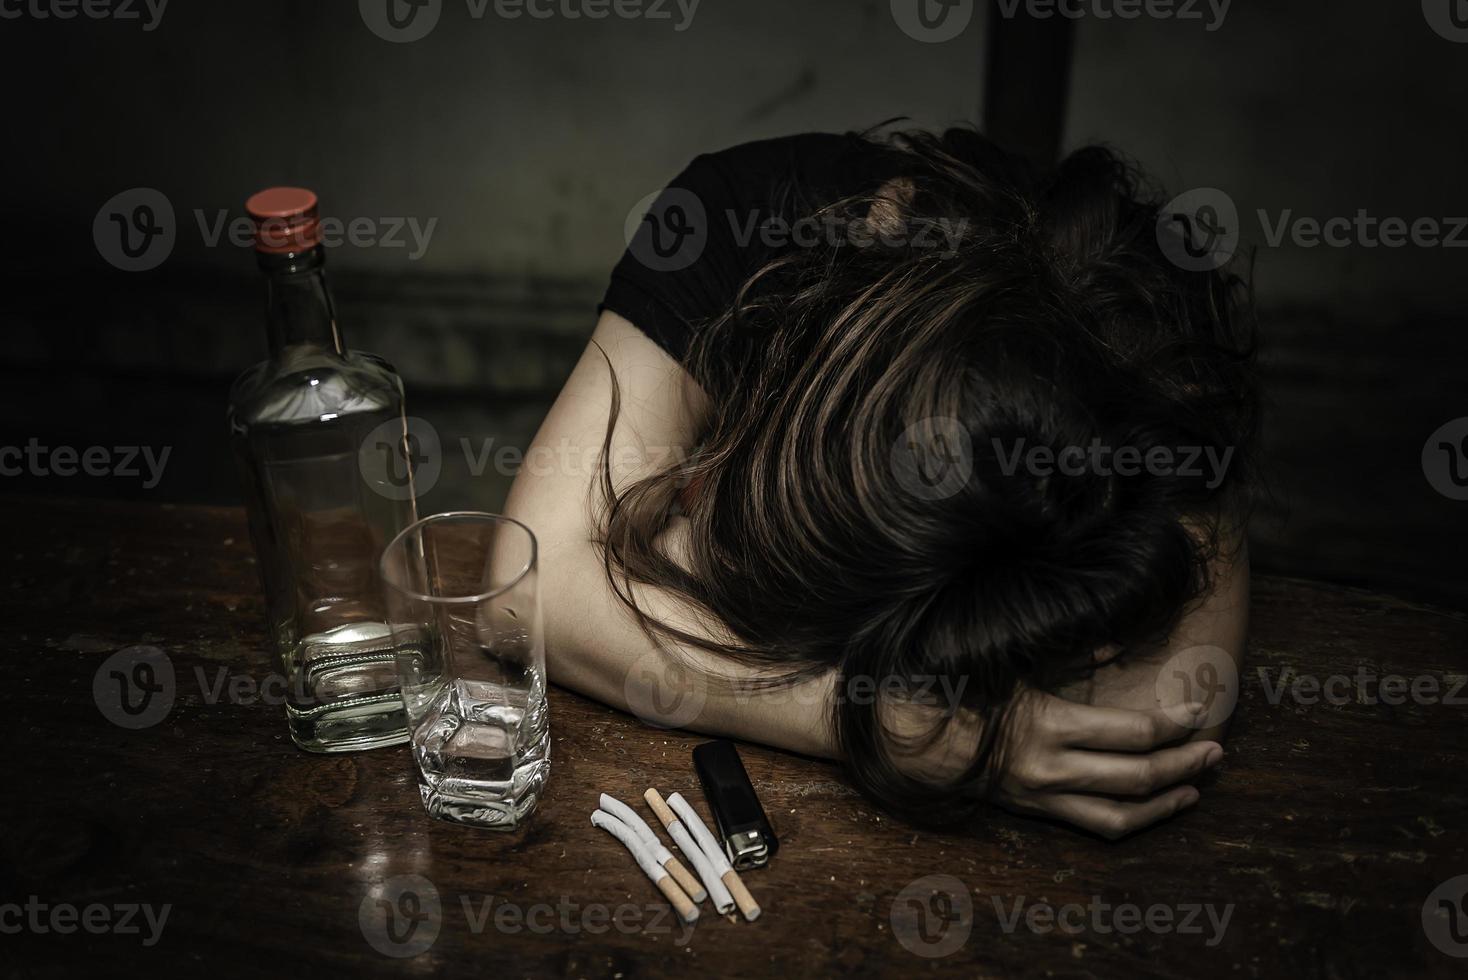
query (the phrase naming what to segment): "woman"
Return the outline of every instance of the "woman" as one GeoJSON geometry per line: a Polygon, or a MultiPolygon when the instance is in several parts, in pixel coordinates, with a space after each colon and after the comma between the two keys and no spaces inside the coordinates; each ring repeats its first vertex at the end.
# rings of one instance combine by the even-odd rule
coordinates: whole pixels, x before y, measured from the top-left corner
{"type": "Polygon", "coordinates": [[[936,135],[809,135],[757,143],[697,158],[660,197],[615,270],[593,338],[539,432],[531,452],[599,464],[528,468],[517,478],[507,508],[538,531],[551,679],[604,702],[648,714],[649,686],[695,671],[696,711],[678,724],[841,761],[858,789],[910,820],[961,821],[983,799],[1118,838],[1197,802],[1194,781],[1222,758],[1221,722],[1174,656],[1220,649],[1235,677],[1247,627],[1248,566],[1242,536],[1255,417],[1251,328],[1235,307],[1240,283],[1228,273],[1187,271],[1168,261],[1157,240],[1158,212],[1112,152],[1090,147],[1041,175],[969,130],[936,135]],[[1212,471],[1165,461],[1212,459],[1212,471]]]}

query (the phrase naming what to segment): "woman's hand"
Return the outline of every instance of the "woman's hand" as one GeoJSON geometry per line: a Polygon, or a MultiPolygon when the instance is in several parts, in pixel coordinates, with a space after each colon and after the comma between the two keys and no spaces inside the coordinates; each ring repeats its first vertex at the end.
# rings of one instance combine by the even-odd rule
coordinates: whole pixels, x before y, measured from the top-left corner
{"type": "Polygon", "coordinates": [[[1222,760],[1223,746],[1213,741],[1183,742],[1198,731],[1195,723],[1207,710],[1200,704],[1141,710],[1091,706],[1036,692],[1025,695],[1015,704],[1004,772],[992,796],[996,803],[1019,813],[1052,817],[1115,840],[1168,817],[1198,801],[1199,791],[1188,783],[1222,760]]]}
{"type": "MultiPolygon", "coordinates": [[[[1186,741],[1197,736],[1207,709],[1201,704],[1172,704],[1143,710],[1088,705],[1033,690],[1019,694],[1009,714],[1001,744],[1003,768],[985,798],[1014,812],[1057,819],[1114,840],[1164,819],[1199,800],[1197,788],[1187,784],[1223,759],[1223,747],[1213,740],[1186,741]]],[[[893,758],[908,775],[932,785],[949,785],[963,776],[971,766],[985,722],[972,712],[962,711],[945,720],[935,740],[929,737],[941,716],[934,707],[908,704],[884,712],[884,724],[900,743],[913,746],[912,753],[898,752],[893,758]]]]}
{"type": "Polygon", "coordinates": [[[1089,679],[1061,689],[1056,696],[1032,694],[1016,705],[1009,765],[994,795],[997,803],[1020,812],[1053,816],[1111,838],[1124,836],[1198,802],[1199,792],[1188,783],[1223,759],[1222,739],[1232,707],[1237,701],[1249,612],[1249,565],[1247,544],[1236,534],[1215,563],[1213,591],[1185,615],[1166,645],[1154,650],[1133,650],[1123,657],[1115,646],[1096,652],[1097,669],[1089,679]],[[1189,653],[1204,650],[1218,677],[1209,704],[1186,706],[1181,703],[1199,688],[1179,682],[1178,665],[1193,663],[1189,653]]]}

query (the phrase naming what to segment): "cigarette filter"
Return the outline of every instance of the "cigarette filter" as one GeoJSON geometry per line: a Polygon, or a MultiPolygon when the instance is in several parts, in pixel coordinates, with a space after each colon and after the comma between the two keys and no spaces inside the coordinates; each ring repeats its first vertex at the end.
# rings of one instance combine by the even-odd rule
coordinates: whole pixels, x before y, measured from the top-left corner
{"type": "Polygon", "coordinates": [[[760,915],[761,909],[746,888],[738,874],[729,863],[723,849],[698,814],[679,793],[673,793],[666,802],[689,828],[699,846],[729,892],[747,921],[752,921],[760,915]]]}
{"type": "Polygon", "coordinates": [[[722,871],[717,870],[655,788],[649,788],[644,795],[646,801],[662,823],[686,858],[693,863],[694,868],[707,890],[708,895],[720,914],[725,914],[736,908],[736,902],[722,878],[722,871]]]}
{"type": "Polygon", "coordinates": [[[699,882],[662,843],[655,833],[636,812],[616,798],[603,793],[599,801],[602,810],[616,817],[634,832],[653,853],[658,863],[668,871],[695,904],[700,903],[707,897],[707,891],[699,882]]]}

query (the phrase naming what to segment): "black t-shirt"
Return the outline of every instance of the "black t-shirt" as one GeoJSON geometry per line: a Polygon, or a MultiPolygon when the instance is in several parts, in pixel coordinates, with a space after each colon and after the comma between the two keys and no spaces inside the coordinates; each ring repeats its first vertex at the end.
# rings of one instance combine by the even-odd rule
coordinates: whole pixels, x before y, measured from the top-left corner
{"type": "Polygon", "coordinates": [[[850,195],[874,192],[882,184],[881,153],[859,136],[813,133],[749,143],[695,158],[654,200],[614,270],[601,307],[625,317],[677,360],[683,361],[698,325],[727,311],[745,281],[770,260],[814,234],[813,226],[799,227],[798,221],[817,205],[850,195]]]}

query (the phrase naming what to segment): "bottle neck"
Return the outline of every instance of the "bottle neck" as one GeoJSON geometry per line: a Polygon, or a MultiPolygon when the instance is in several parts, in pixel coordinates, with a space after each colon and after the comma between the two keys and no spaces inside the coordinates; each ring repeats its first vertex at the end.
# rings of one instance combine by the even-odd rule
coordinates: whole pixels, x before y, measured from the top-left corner
{"type": "Polygon", "coordinates": [[[308,347],[342,355],[345,349],[336,322],[333,303],[324,272],[324,248],[316,246],[304,252],[281,255],[258,253],[259,264],[267,277],[267,325],[269,349],[272,358],[279,358],[292,348],[308,347]]]}

